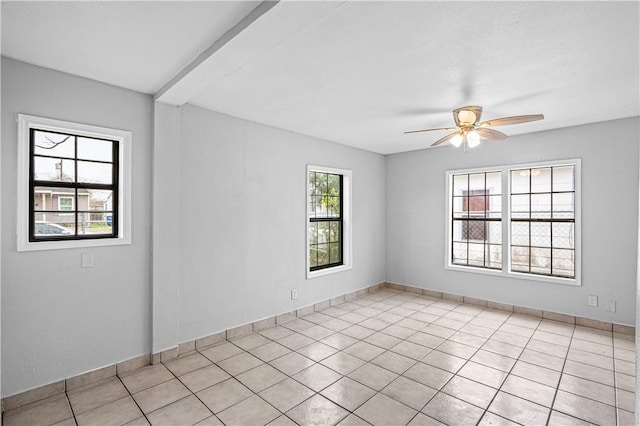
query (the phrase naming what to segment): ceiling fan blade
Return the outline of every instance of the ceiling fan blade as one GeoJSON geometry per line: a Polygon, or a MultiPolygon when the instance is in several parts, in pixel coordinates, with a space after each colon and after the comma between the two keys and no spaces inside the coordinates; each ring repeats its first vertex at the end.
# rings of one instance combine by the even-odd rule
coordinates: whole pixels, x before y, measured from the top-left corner
{"type": "Polygon", "coordinates": [[[478,127],[493,126],[507,125],[524,123],[529,122],[536,121],[544,119],[544,114],[533,114],[531,115],[526,115],[507,117],[499,118],[491,120],[485,121],[479,124],[478,127]]]}
{"type": "Polygon", "coordinates": [[[455,127],[448,127],[444,128],[436,128],[417,130],[411,131],[407,131],[402,134],[407,134],[423,132],[435,131],[446,130],[456,130],[459,128],[455,127]]]}
{"type": "Polygon", "coordinates": [[[432,144],[431,147],[434,147],[439,145],[449,140],[455,136],[459,134],[459,132],[454,132],[443,137],[432,144]]]}
{"type": "Polygon", "coordinates": [[[488,128],[476,128],[475,131],[483,138],[491,140],[499,141],[503,140],[507,138],[507,135],[501,132],[488,128]]]}

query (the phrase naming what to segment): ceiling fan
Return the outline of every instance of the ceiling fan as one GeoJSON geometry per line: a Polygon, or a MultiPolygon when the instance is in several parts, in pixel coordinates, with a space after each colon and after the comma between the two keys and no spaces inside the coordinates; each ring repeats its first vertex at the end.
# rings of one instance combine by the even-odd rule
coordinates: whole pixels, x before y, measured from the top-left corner
{"type": "Polygon", "coordinates": [[[433,147],[448,141],[457,148],[464,143],[464,149],[471,148],[479,145],[481,138],[497,141],[506,139],[507,135],[499,131],[494,130],[488,127],[495,126],[518,124],[545,119],[543,114],[523,115],[499,118],[481,122],[482,106],[466,106],[455,109],[453,113],[454,120],[457,127],[448,127],[417,130],[404,132],[406,134],[434,131],[447,130],[455,130],[455,132],[442,137],[431,145],[433,147]]]}

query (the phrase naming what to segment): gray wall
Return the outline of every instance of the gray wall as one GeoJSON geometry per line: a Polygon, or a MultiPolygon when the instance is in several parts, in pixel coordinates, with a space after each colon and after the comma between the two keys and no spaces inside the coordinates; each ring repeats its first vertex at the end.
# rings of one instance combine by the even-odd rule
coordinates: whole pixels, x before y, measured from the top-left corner
{"type": "Polygon", "coordinates": [[[639,118],[632,118],[512,137],[501,143],[484,142],[481,146],[466,153],[449,146],[388,156],[386,160],[387,184],[387,247],[386,252],[387,280],[451,293],[629,325],[635,325],[635,306],[638,224],[639,118]],[[582,283],[581,287],[445,270],[446,198],[445,171],[450,170],[571,158],[582,158],[582,283]],[[617,313],[609,313],[604,310],[608,299],[617,301],[617,313]],[[587,306],[587,296],[591,294],[599,296],[598,308],[587,306]]]}
{"type": "Polygon", "coordinates": [[[385,277],[385,161],[383,156],[250,122],[191,106],[181,108],[181,134],[179,164],[163,171],[180,179],[179,190],[172,201],[180,206],[179,223],[164,224],[180,228],[179,246],[174,250],[179,260],[178,340],[182,342],[231,327],[287,311],[383,281],[385,277]],[[306,164],[329,166],[353,170],[353,208],[353,269],[309,280],[305,278],[306,164]],[[290,299],[291,288],[298,288],[299,297],[295,302],[290,299]]]}
{"type": "Polygon", "coordinates": [[[151,143],[152,101],[150,96],[2,58],[2,240],[2,396],[7,396],[150,352],[151,320],[151,143]],[[132,244],[125,246],[27,252],[16,252],[16,156],[17,139],[16,112],[127,130],[133,132],[132,149],[132,244]],[[81,252],[93,252],[96,266],[92,269],[80,269],[81,252]]]}

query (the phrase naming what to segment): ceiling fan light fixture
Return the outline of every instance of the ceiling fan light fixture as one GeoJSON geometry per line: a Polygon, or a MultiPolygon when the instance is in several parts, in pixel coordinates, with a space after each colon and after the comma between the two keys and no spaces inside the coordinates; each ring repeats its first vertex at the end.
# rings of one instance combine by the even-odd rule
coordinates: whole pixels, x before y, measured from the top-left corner
{"type": "Polygon", "coordinates": [[[480,143],[480,137],[476,131],[469,131],[466,136],[467,141],[469,148],[473,148],[479,145],[480,143]]]}
{"type": "Polygon", "coordinates": [[[458,147],[462,144],[464,138],[463,138],[462,134],[458,133],[450,139],[450,143],[455,147],[457,148],[458,147]]]}
{"type": "Polygon", "coordinates": [[[477,116],[476,115],[473,111],[469,110],[460,110],[458,113],[458,122],[462,125],[469,126],[475,124],[477,120],[477,116]]]}

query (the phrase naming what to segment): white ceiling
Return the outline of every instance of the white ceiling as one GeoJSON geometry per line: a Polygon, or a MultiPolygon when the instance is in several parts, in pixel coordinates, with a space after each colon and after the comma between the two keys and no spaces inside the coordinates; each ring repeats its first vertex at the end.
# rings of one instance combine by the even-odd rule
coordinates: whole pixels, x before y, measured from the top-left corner
{"type": "Polygon", "coordinates": [[[511,135],[640,115],[640,10],[637,2],[282,2],[268,10],[251,15],[221,42],[214,43],[255,7],[257,2],[50,2],[24,3],[2,2],[2,54],[24,61],[148,93],[157,93],[160,101],[177,104],[189,103],[238,117],[377,152],[392,153],[427,147],[444,133],[402,134],[405,130],[452,125],[451,109],[468,104],[483,105],[485,119],[512,115],[545,113],[544,121],[498,128],[511,135]],[[178,79],[172,77],[187,67],[178,79]]]}
{"type": "Polygon", "coordinates": [[[2,1],[2,55],[29,63],[89,78],[145,93],[153,94],[218,38],[260,3],[256,1],[248,2],[112,1],[2,1]]]}

